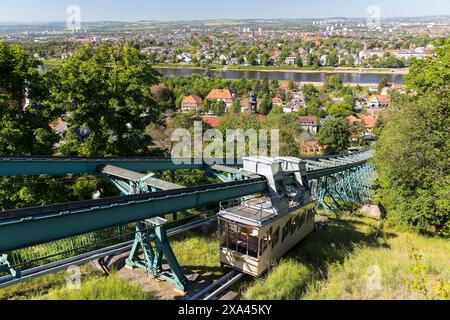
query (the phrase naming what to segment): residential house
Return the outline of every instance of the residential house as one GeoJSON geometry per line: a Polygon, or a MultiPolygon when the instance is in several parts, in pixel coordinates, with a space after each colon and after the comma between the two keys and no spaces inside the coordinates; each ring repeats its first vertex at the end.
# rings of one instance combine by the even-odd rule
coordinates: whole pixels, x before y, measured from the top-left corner
{"type": "Polygon", "coordinates": [[[396,91],[402,94],[406,92],[405,91],[406,87],[405,86],[401,84],[389,83],[387,86],[382,89],[381,94],[381,95],[388,96],[390,91],[396,91]]]}
{"type": "Polygon", "coordinates": [[[286,58],[284,63],[288,65],[295,65],[296,63],[296,57],[292,56],[290,56],[286,58]]]}
{"type": "Polygon", "coordinates": [[[384,55],[384,51],[382,50],[364,50],[359,53],[360,60],[361,59],[369,59],[373,57],[383,57],[384,55]]]}
{"type": "Polygon", "coordinates": [[[368,137],[373,137],[377,122],[376,118],[370,115],[363,115],[359,117],[361,118],[354,117],[356,116],[351,116],[347,117],[347,119],[351,124],[363,123],[365,127],[365,132],[364,130],[363,136],[368,137]]]}
{"type": "Polygon", "coordinates": [[[300,109],[300,104],[296,102],[292,102],[288,104],[289,105],[283,107],[283,112],[286,113],[298,112],[300,109]]]}
{"type": "Polygon", "coordinates": [[[213,89],[208,95],[205,99],[211,102],[224,102],[226,105],[227,109],[231,106],[235,98],[235,97],[229,89],[213,89]]]}
{"type": "Polygon", "coordinates": [[[368,104],[368,108],[371,109],[384,109],[390,106],[390,100],[389,96],[381,95],[374,95],[369,99],[368,104]]]}
{"type": "Polygon", "coordinates": [[[325,66],[328,65],[328,55],[322,55],[320,58],[320,64],[321,66],[325,66]]]}
{"type": "Polygon", "coordinates": [[[241,112],[247,112],[256,113],[259,106],[260,106],[261,102],[261,101],[258,100],[255,95],[250,96],[252,97],[246,97],[242,98],[240,102],[241,112]]]}
{"type": "Polygon", "coordinates": [[[202,103],[202,99],[196,95],[192,94],[188,96],[186,96],[184,97],[181,103],[181,108],[183,112],[198,111],[201,109],[202,103]]]}
{"type": "Polygon", "coordinates": [[[304,130],[309,133],[313,134],[317,134],[319,129],[319,123],[317,117],[313,116],[301,116],[300,118],[299,116],[300,126],[302,130],[304,130]]]}

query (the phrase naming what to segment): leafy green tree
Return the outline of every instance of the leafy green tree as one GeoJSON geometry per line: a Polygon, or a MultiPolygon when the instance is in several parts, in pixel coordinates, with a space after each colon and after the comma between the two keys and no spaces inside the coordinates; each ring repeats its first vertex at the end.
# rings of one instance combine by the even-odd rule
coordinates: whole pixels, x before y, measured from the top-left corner
{"type": "Polygon", "coordinates": [[[355,59],[353,55],[350,55],[348,59],[348,66],[353,67],[355,67],[355,59]]]}
{"type": "Polygon", "coordinates": [[[381,94],[381,92],[388,84],[388,80],[387,76],[383,76],[380,81],[379,84],[378,88],[378,92],[380,92],[381,94]]]}
{"type": "Polygon", "coordinates": [[[339,66],[338,65],[339,63],[339,59],[338,54],[336,50],[332,50],[328,58],[328,64],[333,67],[339,66]]]}
{"type": "Polygon", "coordinates": [[[264,53],[261,58],[261,64],[265,66],[268,66],[270,61],[270,57],[268,53],[264,53]]]}
{"type": "Polygon", "coordinates": [[[296,64],[298,68],[299,66],[299,68],[303,67],[303,62],[302,58],[300,54],[297,54],[296,59],[296,64]]]}
{"type": "Polygon", "coordinates": [[[53,79],[51,90],[51,97],[55,104],[65,111],[68,115],[69,129],[61,151],[67,155],[96,156],[121,156],[146,155],[150,153],[148,147],[151,143],[151,138],[143,132],[149,124],[159,119],[161,110],[154,100],[149,88],[158,83],[158,74],[152,67],[146,56],[128,45],[101,45],[97,47],[89,46],[84,47],[66,62],[50,71],[53,79]]]}
{"type": "Polygon", "coordinates": [[[250,54],[247,58],[247,63],[252,66],[256,66],[258,64],[256,52],[255,54],[254,52],[250,54]]]}
{"type": "Polygon", "coordinates": [[[260,114],[267,115],[270,113],[273,107],[272,99],[268,95],[264,95],[263,97],[260,105],[258,111],[260,114]]]}
{"type": "Polygon", "coordinates": [[[337,102],[328,107],[327,110],[328,115],[336,117],[346,117],[351,115],[354,113],[353,110],[352,106],[345,102],[337,102]]]}
{"type": "Polygon", "coordinates": [[[332,75],[325,78],[324,89],[327,92],[334,92],[339,91],[343,89],[343,83],[341,78],[337,75],[332,75]]]}
{"type": "MultiPolygon", "coordinates": [[[[34,155],[52,155],[54,144],[60,139],[49,126],[50,122],[59,115],[58,109],[52,108],[48,100],[47,77],[38,73],[37,68],[39,63],[18,46],[0,42],[0,154],[5,155],[23,156],[34,155]]],[[[0,210],[5,210],[45,205],[89,198],[101,186],[106,190],[105,181],[90,178],[90,187],[86,185],[82,188],[83,194],[79,193],[81,184],[76,184],[78,177],[72,176],[37,176],[33,177],[0,177],[0,210]]]]}
{"type": "Polygon", "coordinates": [[[0,40],[0,155],[52,155],[52,147],[60,139],[50,128],[49,123],[59,114],[47,101],[48,93],[45,79],[37,70],[39,62],[30,56],[17,45],[10,45],[0,40]]]}
{"type": "Polygon", "coordinates": [[[236,99],[233,103],[229,110],[229,112],[234,113],[239,113],[241,112],[241,108],[239,99],[236,99]]]}
{"type": "Polygon", "coordinates": [[[450,153],[450,108],[449,104],[450,98],[450,40],[438,40],[435,56],[422,60],[414,61],[407,79],[408,88],[417,91],[417,96],[403,96],[390,113],[384,115],[377,145],[377,153],[375,161],[379,177],[379,189],[380,201],[387,210],[389,218],[399,225],[427,233],[436,234],[446,237],[450,236],[450,169],[449,165],[450,153]]]}
{"type": "Polygon", "coordinates": [[[345,119],[336,119],[327,121],[320,130],[318,136],[318,143],[325,147],[325,153],[329,155],[338,154],[342,154],[347,153],[349,147],[351,143],[351,137],[352,133],[350,123],[345,119]]]}

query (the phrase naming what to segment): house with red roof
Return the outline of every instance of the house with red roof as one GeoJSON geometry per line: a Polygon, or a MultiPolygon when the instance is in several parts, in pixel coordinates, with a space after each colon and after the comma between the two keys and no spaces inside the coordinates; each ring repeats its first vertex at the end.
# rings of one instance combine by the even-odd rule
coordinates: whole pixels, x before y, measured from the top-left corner
{"type": "Polygon", "coordinates": [[[224,102],[228,108],[231,106],[234,100],[234,96],[230,89],[214,89],[207,95],[206,100],[207,100],[211,102],[224,102]]]}
{"type": "Polygon", "coordinates": [[[181,104],[181,108],[183,112],[187,112],[194,111],[192,110],[198,111],[201,109],[202,103],[202,99],[196,95],[192,94],[191,95],[185,96],[182,101],[181,104]]]}
{"type": "Polygon", "coordinates": [[[358,118],[359,117],[351,116],[347,117],[347,120],[352,124],[364,123],[365,129],[364,135],[367,136],[373,135],[377,124],[377,122],[376,118],[371,115],[363,115],[358,118]]]}
{"type": "Polygon", "coordinates": [[[318,133],[319,127],[319,122],[317,117],[313,116],[301,116],[299,117],[300,125],[301,129],[304,130],[309,133],[316,134],[318,133]]]}
{"type": "Polygon", "coordinates": [[[368,104],[368,108],[371,109],[384,109],[390,106],[390,98],[389,96],[381,95],[374,95],[369,99],[368,104]]]}

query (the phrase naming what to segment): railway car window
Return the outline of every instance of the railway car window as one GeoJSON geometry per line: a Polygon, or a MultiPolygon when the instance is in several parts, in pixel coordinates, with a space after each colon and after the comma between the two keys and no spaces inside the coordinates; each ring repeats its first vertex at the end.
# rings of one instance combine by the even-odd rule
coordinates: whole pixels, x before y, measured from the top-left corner
{"type": "Polygon", "coordinates": [[[278,227],[276,231],[272,235],[272,248],[275,248],[279,241],[280,237],[280,227],[278,227]]]}
{"type": "Polygon", "coordinates": [[[249,228],[248,239],[248,253],[247,255],[251,257],[256,258],[258,257],[258,251],[259,237],[259,233],[257,229],[249,228]]]}
{"type": "Polygon", "coordinates": [[[247,255],[248,245],[248,230],[246,227],[238,226],[237,242],[236,247],[236,251],[242,254],[243,254],[247,255]]]}
{"type": "Polygon", "coordinates": [[[219,228],[219,232],[220,242],[221,247],[228,247],[228,223],[223,220],[220,220],[219,228]]]}
{"type": "Polygon", "coordinates": [[[261,239],[261,243],[260,256],[262,256],[264,254],[268,247],[270,239],[270,234],[269,232],[264,235],[265,236],[261,239]]]}
{"type": "Polygon", "coordinates": [[[237,251],[237,246],[238,238],[237,240],[238,234],[237,229],[238,229],[237,225],[230,224],[229,226],[228,243],[227,248],[234,251],[237,251]]]}

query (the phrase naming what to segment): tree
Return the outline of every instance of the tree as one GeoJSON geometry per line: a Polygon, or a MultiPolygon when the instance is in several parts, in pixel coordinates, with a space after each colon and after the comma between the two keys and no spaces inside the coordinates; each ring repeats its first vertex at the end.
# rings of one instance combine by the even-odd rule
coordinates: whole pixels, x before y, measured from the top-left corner
{"type": "Polygon", "coordinates": [[[299,66],[299,68],[303,67],[303,62],[302,58],[300,54],[297,54],[296,59],[296,64],[298,68],[299,66]]]}
{"type": "Polygon", "coordinates": [[[51,97],[54,103],[68,113],[69,128],[61,151],[67,155],[96,156],[121,156],[148,155],[151,139],[144,131],[149,124],[159,119],[161,112],[153,97],[150,88],[158,82],[158,74],[153,68],[145,55],[127,45],[101,45],[97,47],[86,46],[66,62],[52,69],[50,75],[53,79],[51,90],[51,97]]]}
{"type": "Polygon", "coordinates": [[[313,54],[308,54],[307,57],[307,65],[311,67],[318,68],[319,66],[319,59],[317,55],[313,54]]]}
{"type": "Polygon", "coordinates": [[[240,101],[237,98],[233,103],[229,110],[229,112],[234,113],[240,113],[241,111],[240,101]]]}
{"type": "Polygon", "coordinates": [[[338,154],[342,154],[347,153],[348,149],[350,146],[352,133],[350,123],[345,119],[328,120],[320,130],[318,136],[318,143],[325,147],[325,153],[329,155],[338,154]]]}
{"type": "Polygon", "coordinates": [[[261,58],[261,64],[265,66],[268,66],[270,61],[270,57],[268,53],[264,53],[261,58]]]}
{"type": "Polygon", "coordinates": [[[355,67],[355,59],[353,55],[350,55],[348,59],[348,65],[351,67],[355,67]]]}
{"type": "Polygon", "coordinates": [[[266,94],[263,97],[258,111],[260,114],[267,115],[270,113],[273,107],[272,99],[266,94]]]}
{"type": "Polygon", "coordinates": [[[336,117],[346,117],[352,115],[354,112],[352,106],[345,102],[337,102],[328,107],[327,110],[328,115],[336,117]]]}
{"type": "MultiPolygon", "coordinates": [[[[0,41],[0,153],[4,155],[52,155],[54,145],[60,138],[50,129],[50,122],[60,115],[60,110],[53,108],[49,101],[48,83],[51,79],[46,75],[39,74],[37,70],[38,62],[17,45],[10,45],[0,41]]],[[[105,180],[93,178],[80,181],[74,176],[69,177],[57,176],[48,177],[44,176],[36,176],[34,177],[0,177],[0,210],[5,210],[64,202],[74,200],[81,200],[92,197],[92,193],[100,188],[107,190],[105,180]],[[84,182],[84,193],[79,192],[84,182]]]]}
{"type": "Polygon", "coordinates": [[[256,52],[255,54],[254,52],[250,54],[247,58],[247,63],[252,66],[256,66],[258,64],[256,52]]]}
{"type": "Polygon", "coordinates": [[[341,78],[337,75],[333,75],[326,77],[324,85],[324,90],[327,92],[339,91],[343,89],[343,83],[341,78]]]}
{"type": "Polygon", "coordinates": [[[333,67],[334,67],[338,66],[339,62],[339,58],[336,50],[332,50],[328,58],[328,64],[333,67]]]}
{"type": "Polygon", "coordinates": [[[17,45],[10,45],[0,40],[0,154],[5,155],[51,155],[53,146],[59,139],[49,126],[50,122],[55,119],[58,113],[47,101],[48,95],[45,78],[37,72],[37,68],[40,63],[30,56],[17,45]]]}
{"type": "Polygon", "coordinates": [[[379,194],[381,203],[387,210],[389,219],[399,225],[422,232],[440,235],[446,237],[450,237],[450,168],[448,164],[450,157],[450,133],[448,129],[450,125],[450,70],[449,66],[450,58],[450,40],[437,42],[437,49],[434,56],[427,59],[414,61],[407,79],[408,88],[417,91],[417,96],[404,96],[397,102],[393,111],[384,115],[380,130],[375,161],[379,177],[379,194]]]}
{"type": "Polygon", "coordinates": [[[383,76],[380,81],[379,84],[378,88],[378,92],[380,92],[381,93],[384,88],[388,85],[388,80],[387,76],[383,76]]]}

